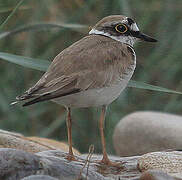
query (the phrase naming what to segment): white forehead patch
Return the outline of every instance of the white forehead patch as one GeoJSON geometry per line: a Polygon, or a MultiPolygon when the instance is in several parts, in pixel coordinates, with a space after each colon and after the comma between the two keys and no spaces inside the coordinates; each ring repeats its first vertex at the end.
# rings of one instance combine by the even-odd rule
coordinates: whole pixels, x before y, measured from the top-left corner
{"type": "Polygon", "coordinates": [[[123,21],[122,19],[122,23],[124,23],[128,24],[127,16],[123,21]]]}
{"type": "Polygon", "coordinates": [[[139,29],[136,23],[132,23],[134,24],[131,24],[131,30],[135,31],[139,31],[139,29]]]}
{"type": "MultiPolygon", "coordinates": [[[[131,30],[135,31],[139,31],[139,29],[136,23],[132,23],[134,24],[131,24],[130,29],[131,27],[131,30]]],[[[122,23],[128,24],[128,19],[127,21],[128,17],[126,17],[123,21],[122,19],[122,23]]]]}

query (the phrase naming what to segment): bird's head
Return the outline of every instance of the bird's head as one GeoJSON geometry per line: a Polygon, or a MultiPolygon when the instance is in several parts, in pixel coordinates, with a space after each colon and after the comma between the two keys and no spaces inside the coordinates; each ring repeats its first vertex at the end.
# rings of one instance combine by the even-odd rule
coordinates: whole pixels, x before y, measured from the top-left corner
{"type": "Polygon", "coordinates": [[[109,37],[113,39],[130,45],[133,46],[134,42],[138,39],[150,42],[157,42],[157,40],[141,32],[140,31],[135,21],[132,19],[122,15],[111,15],[113,16],[108,16],[102,19],[93,27],[89,33],[90,34],[94,34],[103,35],[109,37]]]}

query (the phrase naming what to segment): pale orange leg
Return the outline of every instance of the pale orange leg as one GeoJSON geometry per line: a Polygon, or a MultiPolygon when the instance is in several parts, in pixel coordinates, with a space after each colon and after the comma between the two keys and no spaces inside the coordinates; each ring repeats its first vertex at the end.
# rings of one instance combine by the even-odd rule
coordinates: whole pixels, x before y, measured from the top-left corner
{"type": "Polygon", "coordinates": [[[99,124],[100,131],[101,137],[102,149],[103,153],[103,157],[101,161],[100,162],[100,163],[111,166],[119,166],[119,164],[114,162],[111,162],[108,157],[106,150],[106,144],[104,134],[104,124],[106,112],[107,106],[103,105],[102,107],[100,119],[99,124]]]}
{"type": "Polygon", "coordinates": [[[66,122],[67,126],[68,139],[69,149],[69,153],[67,157],[67,159],[71,161],[72,160],[76,160],[73,153],[72,148],[72,128],[71,113],[71,109],[69,108],[67,108],[67,118],[66,122]]]}
{"type": "Polygon", "coordinates": [[[103,153],[103,157],[101,161],[101,163],[108,164],[110,164],[110,161],[107,154],[106,150],[106,146],[104,134],[104,125],[106,110],[107,107],[106,106],[102,106],[101,114],[99,124],[101,138],[102,148],[103,153]]]}

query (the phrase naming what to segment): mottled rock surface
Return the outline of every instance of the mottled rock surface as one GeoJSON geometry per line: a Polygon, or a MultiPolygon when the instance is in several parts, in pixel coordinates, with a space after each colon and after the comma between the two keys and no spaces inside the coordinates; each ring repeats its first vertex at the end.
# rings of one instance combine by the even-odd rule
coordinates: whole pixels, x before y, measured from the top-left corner
{"type": "Polygon", "coordinates": [[[138,160],[138,166],[139,170],[143,172],[143,171],[157,169],[167,173],[176,177],[181,177],[182,175],[182,152],[174,151],[172,152],[158,152],[148,153],[141,156],[138,160]]]}

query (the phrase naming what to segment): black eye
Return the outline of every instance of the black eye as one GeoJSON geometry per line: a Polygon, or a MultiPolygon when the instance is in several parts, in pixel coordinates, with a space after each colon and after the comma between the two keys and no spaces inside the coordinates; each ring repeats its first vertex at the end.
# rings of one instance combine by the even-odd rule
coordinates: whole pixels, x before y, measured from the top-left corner
{"type": "Polygon", "coordinates": [[[120,33],[124,33],[127,32],[128,28],[125,24],[118,24],[115,26],[115,30],[120,33]]]}

